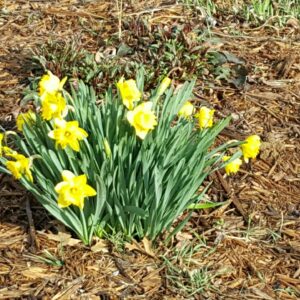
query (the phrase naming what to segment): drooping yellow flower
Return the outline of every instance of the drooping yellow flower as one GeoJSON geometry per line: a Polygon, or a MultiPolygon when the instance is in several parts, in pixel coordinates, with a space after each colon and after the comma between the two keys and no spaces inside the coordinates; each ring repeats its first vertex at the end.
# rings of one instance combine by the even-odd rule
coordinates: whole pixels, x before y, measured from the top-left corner
{"type": "Polygon", "coordinates": [[[245,162],[249,162],[249,158],[256,158],[258,154],[260,149],[261,143],[260,137],[257,135],[252,135],[247,138],[246,137],[245,143],[241,145],[241,149],[243,153],[243,155],[245,162]]]}
{"type": "Polygon", "coordinates": [[[9,147],[5,146],[3,146],[2,149],[2,154],[3,152],[6,156],[10,156],[12,154],[17,154],[17,152],[9,147]]]}
{"type": "Polygon", "coordinates": [[[64,149],[68,146],[70,146],[74,151],[78,151],[80,150],[79,141],[82,140],[88,136],[87,132],[83,129],[79,127],[79,125],[78,121],[72,121],[68,122],[62,119],[55,119],[55,129],[48,133],[48,136],[56,141],[56,147],[61,146],[62,149],[64,149]]]}
{"type": "Polygon", "coordinates": [[[194,107],[192,103],[188,101],[182,106],[182,107],[178,113],[178,115],[184,117],[184,118],[188,118],[192,115],[194,111],[194,107]]]}
{"type": "Polygon", "coordinates": [[[34,112],[30,110],[28,112],[19,114],[17,117],[16,122],[17,128],[19,131],[23,131],[23,126],[26,122],[26,124],[31,124],[35,122],[36,120],[36,116],[34,112]]]}
{"type": "Polygon", "coordinates": [[[30,158],[28,158],[21,154],[14,152],[15,153],[6,154],[6,155],[15,159],[15,161],[7,161],[6,164],[7,169],[9,170],[16,179],[20,179],[24,175],[29,181],[33,182],[33,179],[32,174],[30,168],[31,162],[30,158]]]}
{"type": "Polygon", "coordinates": [[[123,77],[122,77],[117,84],[117,86],[120,92],[122,98],[123,104],[128,108],[126,109],[132,110],[134,107],[134,102],[138,102],[139,101],[141,97],[141,93],[138,89],[136,83],[136,81],[132,79],[124,81],[123,77]]]}
{"type": "Polygon", "coordinates": [[[60,82],[60,79],[56,76],[51,73],[51,71],[48,71],[47,74],[43,75],[39,83],[39,95],[42,96],[45,92],[49,94],[55,94],[60,91],[61,91],[67,79],[67,77],[64,77],[60,82]]]}
{"type": "MultiPolygon", "coordinates": [[[[225,171],[227,175],[233,174],[237,173],[239,169],[242,164],[242,160],[239,158],[237,158],[230,162],[225,166],[225,171]]],[[[231,157],[229,156],[225,156],[221,159],[225,162],[228,161],[231,157]]]]}
{"type": "Polygon", "coordinates": [[[66,108],[66,102],[61,93],[51,94],[48,93],[44,93],[41,98],[42,102],[42,118],[46,120],[50,120],[54,118],[61,118],[62,115],[66,108]]]}
{"type": "Polygon", "coordinates": [[[159,96],[163,95],[163,94],[167,89],[170,85],[171,83],[171,79],[167,77],[165,77],[162,81],[158,89],[157,94],[159,96]]]}
{"type": "Polygon", "coordinates": [[[196,116],[198,119],[200,129],[208,128],[213,126],[213,118],[215,110],[214,109],[210,109],[206,107],[201,107],[199,112],[196,115],[196,116]]]}
{"type": "Polygon", "coordinates": [[[153,111],[151,111],[152,106],[152,102],[144,102],[136,107],[133,111],[128,111],[127,115],[127,119],[131,125],[135,128],[136,134],[138,136],[142,139],[144,139],[148,132],[153,129],[157,124],[156,116],[155,116],[153,111]]]}
{"type": "Polygon", "coordinates": [[[92,187],[87,184],[87,179],[86,175],[75,176],[72,172],[65,170],[62,173],[62,177],[63,181],[59,183],[55,186],[55,190],[58,194],[58,203],[59,207],[64,208],[69,206],[74,205],[78,207],[82,210],[84,206],[84,198],[87,197],[95,196],[97,193],[92,187]]]}
{"type": "Polygon", "coordinates": [[[18,153],[9,147],[4,145],[3,142],[5,136],[9,135],[10,134],[15,134],[15,135],[17,134],[13,131],[6,131],[5,134],[1,133],[0,134],[0,158],[3,155],[10,156],[12,154],[16,155],[18,153]]]}

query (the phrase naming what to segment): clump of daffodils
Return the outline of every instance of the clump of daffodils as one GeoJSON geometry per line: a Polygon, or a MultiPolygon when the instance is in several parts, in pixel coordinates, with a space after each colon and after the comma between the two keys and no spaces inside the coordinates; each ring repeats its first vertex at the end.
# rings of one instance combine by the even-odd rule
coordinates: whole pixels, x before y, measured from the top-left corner
{"type": "Polygon", "coordinates": [[[214,141],[223,128],[230,122],[230,117],[219,121],[214,117],[215,109],[203,106],[198,108],[191,102],[194,82],[187,83],[175,94],[171,86],[171,79],[165,78],[155,90],[149,93],[143,91],[143,74],[139,73],[137,80],[121,78],[116,85],[118,91],[114,94],[110,88],[99,106],[93,89],[80,82],[76,89],[71,86],[71,95],[63,89],[67,78],[61,80],[50,71],[41,78],[37,92],[39,100],[36,109],[20,114],[16,121],[18,132],[0,132],[0,171],[8,173],[21,182],[54,217],[73,230],[85,244],[90,244],[93,236],[98,232],[121,231],[129,237],[155,239],[163,230],[172,235],[177,229],[172,229],[173,221],[193,205],[202,199],[204,192],[199,194],[199,188],[207,176],[216,169],[224,168],[227,175],[236,174],[244,161],[258,157],[261,141],[257,135],[249,136],[244,142],[232,141],[213,149],[214,141]],[[8,140],[14,143],[13,150],[9,145],[8,140]]]}

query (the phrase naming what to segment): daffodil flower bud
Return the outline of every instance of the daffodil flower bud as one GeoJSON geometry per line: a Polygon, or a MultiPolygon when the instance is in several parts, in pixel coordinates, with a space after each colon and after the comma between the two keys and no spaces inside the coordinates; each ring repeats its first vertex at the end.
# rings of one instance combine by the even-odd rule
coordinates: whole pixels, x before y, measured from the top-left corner
{"type": "Polygon", "coordinates": [[[106,154],[108,158],[110,158],[112,153],[111,154],[111,149],[109,144],[106,138],[105,138],[103,143],[104,145],[104,149],[106,154]]]}
{"type": "Polygon", "coordinates": [[[163,95],[163,94],[167,89],[170,85],[171,83],[171,79],[167,77],[165,77],[162,81],[159,87],[158,86],[157,95],[159,96],[163,95]]]}
{"type": "Polygon", "coordinates": [[[194,108],[193,104],[191,102],[187,101],[182,107],[178,113],[178,115],[184,117],[184,118],[188,118],[191,117],[195,109],[194,108]]]}

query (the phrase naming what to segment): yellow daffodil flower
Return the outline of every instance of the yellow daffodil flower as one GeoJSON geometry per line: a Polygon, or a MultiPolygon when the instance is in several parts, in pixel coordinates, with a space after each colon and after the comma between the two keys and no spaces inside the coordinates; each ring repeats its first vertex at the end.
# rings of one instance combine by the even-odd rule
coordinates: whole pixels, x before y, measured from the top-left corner
{"type": "Polygon", "coordinates": [[[2,149],[2,154],[3,152],[6,156],[10,156],[11,154],[15,154],[13,155],[17,154],[17,152],[9,147],[5,146],[3,146],[2,149]]]}
{"type": "MultiPolygon", "coordinates": [[[[242,164],[242,160],[239,158],[237,158],[230,162],[225,166],[225,171],[227,175],[234,174],[238,172],[242,164]]],[[[225,162],[227,161],[232,157],[228,156],[225,156],[221,159],[225,162]]]]}
{"type": "Polygon", "coordinates": [[[4,134],[0,133],[0,158],[2,156],[3,148],[3,144],[2,143],[4,138],[4,134]]]}
{"type": "Polygon", "coordinates": [[[185,118],[189,118],[193,113],[194,111],[194,107],[192,103],[188,101],[182,106],[182,107],[178,113],[178,115],[185,118]]]}
{"type": "Polygon", "coordinates": [[[6,155],[15,159],[15,161],[7,161],[6,164],[7,169],[11,172],[15,179],[19,179],[23,176],[25,176],[29,181],[33,182],[33,179],[30,168],[31,162],[30,158],[25,157],[24,155],[14,152],[9,154],[7,153],[6,155]]]}
{"type": "Polygon", "coordinates": [[[16,120],[17,129],[20,131],[23,131],[23,126],[26,122],[26,124],[31,124],[35,122],[36,121],[36,117],[35,113],[30,110],[28,112],[19,114],[16,120]]]}
{"type": "Polygon", "coordinates": [[[87,184],[87,179],[86,175],[75,176],[72,172],[65,170],[62,173],[62,177],[63,181],[59,183],[55,186],[55,190],[58,194],[58,207],[64,208],[69,206],[74,205],[78,207],[82,210],[84,206],[84,198],[94,196],[97,194],[93,188],[87,184]]]}
{"type": "Polygon", "coordinates": [[[139,101],[141,97],[141,93],[138,89],[136,83],[136,81],[132,79],[124,81],[123,77],[122,77],[117,84],[117,86],[120,92],[123,103],[127,108],[127,109],[132,110],[134,107],[134,102],[138,102],[139,101]]]}
{"type": "Polygon", "coordinates": [[[133,111],[129,111],[127,114],[127,119],[131,125],[135,128],[136,134],[136,135],[142,139],[144,139],[148,132],[153,129],[157,125],[156,116],[155,116],[153,111],[151,111],[152,106],[152,102],[144,102],[136,107],[133,111]]]}
{"type": "Polygon", "coordinates": [[[167,89],[170,85],[171,83],[171,79],[167,77],[165,77],[162,81],[157,91],[157,95],[159,96],[163,95],[163,94],[167,89]]]}
{"type": "Polygon", "coordinates": [[[54,118],[61,118],[61,117],[64,112],[66,108],[66,102],[61,93],[52,94],[46,93],[44,93],[41,98],[42,102],[42,118],[46,120],[50,120],[54,118]]]}
{"type": "MultiPolygon", "coordinates": [[[[0,134],[0,156],[1,158],[3,154],[7,156],[9,156],[9,154],[17,154],[17,152],[8,147],[3,145],[3,141],[5,136],[5,134],[1,133],[0,134]]],[[[5,133],[7,134],[8,132],[5,133]]],[[[12,133],[11,131],[10,133],[12,133]]]]}
{"type": "Polygon", "coordinates": [[[54,130],[48,133],[48,136],[56,141],[56,147],[61,146],[62,149],[64,149],[68,146],[70,146],[74,151],[78,151],[80,150],[79,141],[82,140],[88,136],[87,132],[83,129],[79,127],[78,121],[74,121],[66,122],[65,120],[61,119],[55,119],[55,126],[54,130]]]}
{"type": "Polygon", "coordinates": [[[247,138],[246,137],[245,143],[241,145],[241,149],[243,153],[243,155],[245,162],[249,162],[249,158],[256,158],[258,154],[260,149],[261,143],[260,137],[257,135],[252,135],[247,138]]]}
{"type": "Polygon", "coordinates": [[[200,129],[209,128],[213,126],[213,118],[215,110],[214,109],[210,109],[206,107],[201,107],[199,112],[196,115],[196,116],[198,119],[200,129]]]}
{"type": "Polygon", "coordinates": [[[61,91],[67,79],[67,77],[64,77],[60,82],[60,80],[57,76],[53,75],[49,70],[47,73],[48,74],[43,75],[39,83],[39,95],[42,96],[45,92],[49,94],[55,94],[60,91],[61,91]]]}

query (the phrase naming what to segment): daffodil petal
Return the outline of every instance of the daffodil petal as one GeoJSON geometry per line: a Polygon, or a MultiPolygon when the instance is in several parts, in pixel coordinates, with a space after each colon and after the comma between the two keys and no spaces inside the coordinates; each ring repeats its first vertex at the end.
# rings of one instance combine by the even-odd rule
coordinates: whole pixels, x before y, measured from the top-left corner
{"type": "Polygon", "coordinates": [[[62,89],[65,84],[67,80],[67,76],[65,76],[60,82],[59,87],[60,91],[62,89]]]}
{"type": "Polygon", "coordinates": [[[59,183],[55,186],[54,190],[58,193],[60,193],[62,190],[63,189],[68,186],[70,185],[66,182],[64,181],[59,183]]]}
{"type": "Polygon", "coordinates": [[[143,105],[143,109],[146,111],[151,111],[153,104],[152,102],[148,101],[146,102],[145,102],[141,105],[143,105]]]}
{"type": "Polygon", "coordinates": [[[65,195],[64,194],[60,194],[57,201],[58,201],[58,205],[60,208],[64,208],[70,206],[71,203],[67,200],[65,195]]]}
{"type": "Polygon", "coordinates": [[[136,135],[142,139],[142,140],[145,139],[146,135],[147,135],[148,131],[137,130],[136,133],[136,135]]]}
{"type": "Polygon", "coordinates": [[[94,196],[97,194],[96,190],[91,187],[92,186],[86,185],[84,187],[84,191],[85,195],[89,197],[94,196]]]}
{"type": "Polygon", "coordinates": [[[71,172],[72,171],[65,170],[63,170],[62,173],[62,177],[64,181],[68,181],[72,180],[75,176],[76,175],[71,172]]]}
{"type": "Polygon", "coordinates": [[[133,123],[134,114],[133,111],[128,111],[127,114],[127,119],[130,124],[134,124],[133,123]]]}
{"type": "Polygon", "coordinates": [[[87,178],[85,174],[81,175],[75,177],[77,178],[74,178],[74,184],[80,186],[85,186],[87,181],[87,178]]]}
{"type": "Polygon", "coordinates": [[[48,137],[52,138],[53,140],[55,137],[55,135],[53,130],[48,133],[48,137]]]}

